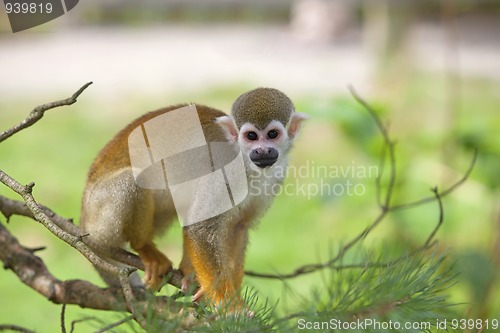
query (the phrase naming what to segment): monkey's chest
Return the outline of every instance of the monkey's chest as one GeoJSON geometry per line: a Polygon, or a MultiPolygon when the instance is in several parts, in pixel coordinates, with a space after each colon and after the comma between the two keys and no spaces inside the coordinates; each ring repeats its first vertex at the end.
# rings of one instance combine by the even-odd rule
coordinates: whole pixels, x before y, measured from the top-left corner
{"type": "Polygon", "coordinates": [[[280,192],[281,188],[282,179],[274,178],[273,179],[263,177],[261,178],[250,178],[248,185],[248,194],[241,204],[234,208],[238,209],[239,220],[239,224],[243,226],[251,226],[257,222],[268,209],[272,203],[272,201],[276,195],[280,192]]]}

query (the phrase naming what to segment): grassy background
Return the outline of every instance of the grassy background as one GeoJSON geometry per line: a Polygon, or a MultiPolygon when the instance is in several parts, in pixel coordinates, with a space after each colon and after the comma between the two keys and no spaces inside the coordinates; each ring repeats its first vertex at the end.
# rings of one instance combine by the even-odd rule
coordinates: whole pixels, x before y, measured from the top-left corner
{"type": "MultiPolygon", "coordinates": [[[[458,109],[450,110],[445,78],[430,73],[416,72],[395,95],[390,82],[381,82],[373,96],[364,96],[377,107],[383,119],[389,121],[392,135],[397,141],[397,164],[398,178],[394,202],[405,202],[432,194],[428,190],[434,186],[444,189],[462,176],[471,158],[471,146],[478,146],[480,152],[476,167],[469,181],[444,200],[446,221],[437,236],[440,240],[440,250],[450,252],[449,263],[455,262],[461,274],[451,292],[452,301],[464,303],[457,308],[463,315],[498,317],[500,313],[498,279],[487,274],[498,271],[500,232],[499,208],[500,160],[500,119],[498,111],[500,83],[477,78],[464,79],[458,109]]],[[[0,168],[22,183],[35,182],[34,194],[39,202],[50,207],[63,216],[79,219],[80,200],[88,168],[100,148],[125,124],[146,111],[188,100],[210,105],[228,111],[234,98],[250,87],[244,83],[203,90],[174,92],[166,97],[131,95],[121,101],[110,103],[92,97],[94,87],[90,87],[73,106],[49,111],[43,120],[0,145],[0,168]]],[[[354,236],[376,217],[374,178],[352,180],[365,186],[366,193],[358,196],[341,196],[319,195],[309,198],[299,195],[280,195],[252,235],[246,262],[247,269],[264,272],[288,272],[301,265],[327,260],[338,246],[354,236]]],[[[313,160],[316,165],[377,165],[382,141],[370,117],[347,95],[336,94],[331,96],[300,95],[294,97],[297,109],[311,115],[292,152],[291,163],[297,167],[313,160]]],[[[8,270],[0,271],[0,323],[14,323],[42,332],[59,331],[60,306],[54,305],[25,286],[8,270]]],[[[48,246],[38,254],[58,279],[85,279],[103,285],[89,263],[79,254],[32,220],[13,216],[6,227],[27,247],[48,246]]],[[[414,209],[391,214],[364,243],[367,247],[380,249],[389,244],[395,255],[416,247],[423,243],[437,221],[438,211],[436,204],[430,204],[414,209]]],[[[321,283],[321,274],[312,274],[289,281],[290,293],[281,282],[250,278],[245,278],[245,285],[255,288],[261,299],[277,302],[279,311],[289,311],[298,306],[301,295],[307,297],[310,290],[321,283]]],[[[76,87],[67,90],[43,100],[31,98],[1,98],[0,103],[0,130],[20,122],[35,105],[68,96],[76,87]]],[[[177,224],[159,243],[162,250],[175,262],[179,262],[181,254],[180,228],[177,224]]],[[[108,321],[116,320],[119,315],[71,307],[67,309],[67,322],[90,316],[108,321]]],[[[103,326],[93,321],[79,324],[80,332],[103,326]]],[[[1,185],[0,194],[15,199],[20,199],[1,185]]],[[[299,183],[317,183],[318,179],[298,179],[299,183]]],[[[347,179],[333,179],[332,182],[343,182],[347,179]]],[[[161,292],[171,293],[172,288],[161,292]]]]}

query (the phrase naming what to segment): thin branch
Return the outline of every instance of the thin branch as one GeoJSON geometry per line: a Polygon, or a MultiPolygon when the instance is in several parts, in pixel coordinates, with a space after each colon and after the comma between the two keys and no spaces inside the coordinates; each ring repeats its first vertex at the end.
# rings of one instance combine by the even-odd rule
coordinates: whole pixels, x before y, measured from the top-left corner
{"type": "MultiPolygon", "coordinates": [[[[35,219],[32,212],[27,206],[25,202],[21,201],[13,200],[0,195],[0,212],[5,216],[8,222],[12,215],[16,215],[25,216],[30,218],[35,219]]],[[[73,220],[69,218],[64,218],[58,215],[53,211],[46,206],[40,205],[41,208],[48,217],[58,226],[73,235],[76,236],[80,234],[80,230],[79,227],[73,224],[73,220]]]]}
{"type": "Polygon", "coordinates": [[[135,305],[136,303],[134,295],[128,278],[129,274],[127,270],[122,270],[119,275],[119,279],[125,298],[126,303],[129,310],[132,314],[134,319],[143,327],[146,327],[147,322],[141,312],[137,309],[135,305]]]}
{"type": "Polygon", "coordinates": [[[27,250],[33,253],[38,252],[45,250],[46,250],[46,246],[38,246],[40,247],[28,248],[27,249],[27,250]]]}
{"type": "Polygon", "coordinates": [[[326,262],[322,264],[314,264],[303,266],[292,273],[282,275],[278,274],[273,274],[259,273],[250,271],[246,271],[245,274],[250,277],[267,278],[273,278],[288,279],[299,276],[305,274],[313,272],[319,269],[328,268],[338,271],[350,269],[356,269],[379,268],[384,267],[394,262],[392,261],[388,262],[366,262],[357,264],[335,265],[330,265],[326,262]]]}
{"type": "Polygon", "coordinates": [[[88,316],[90,317],[85,317],[74,320],[71,323],[71,328],[70,333],[74,333],[74,331],[77,323],[78,324],[87,321],[91,320],[95,320],[97,318],[93,317],[92,317],[88,316]]]}
{"type": "Polygon", "coordinates": [[[51,109],[63,106],[71,105],[75,103],[77,99],[83,92],[86,88],[92,84],[92,82],[88,82],[75,92],[71,97],[57,101],[48,103],[35,107],[30,113],[22,122],[15,126],[1,133],[0,134],[0,143],[13,135],[18,132],[29,127],[34,124],[42,118],[45,112],[51,109]]]}
{"type": "MultiPolygon", "coordinates": [[[[390,165],[389,174],[389,181],[387,187],[385,199],[385,204],[381,208],[383,211],[389,209],[396,178],[396,169],[395,148],[394,150],[395,143],[391,139],[389,135],[388,129],[384,126],[380,118],[371,105],[368,104],[356,91],[352,85],[349,85],[348,88],[351,94],[356,101],[364,107],[364,108],[370,115],[376,124],[379,130],[382,135],[389,154],[389,161],[390,165]]],[[[377,186],[381,187],[380,186],[380,181],[377,181],[377,186]]],[[[385,153],[384,151],[383,159],[385,160],[385,153]]],[[[379,177],[382,177],[381,173],[379,177]]]]}
{"type": "Polygon", "coordinates": [[[440,193],[438,192],[438,188],[434,187],[432,190],[438,203],[439,211],[439,217],[438,222],[436,226],[428,238],[425,243],[425,247],[429,245],[440,228],[443,222],[444,218],[444,211],[440,193]]]}
{"type": "Polygon", "coordinates": [[[388,145],[384,144],[380,155],[379,168],[378,167],[379,172],[377,174],[375,182],[376,194],[376,201],[380,209],[383,209],[384,205],[383,205],[381,196],[382,188],[381,182],[382,180],[382,176],[384,172],[385,168],[385,162],[386,156],[387,146],[388,145]]]}
{"type": "Polygon", "coordinates": [[[95,332],[96,333],[102,333],[108,331],[125,323],[135,318],[132,316],[128,316],[116,322],[106,326],[102,328],[95,332]]]}
{"type": "Polygon", "coordinates": [[[62,333],[66,333],[65,320],[66,307],[66,303],[63,303],[62,305],[60,318],[61,324],[61,331],[62,333]]]}
{"type": "Polygon", "coordinates": [[[5,330],[18,332],[27,333],[35,333],[35,331],[30,330],[20,326],[14,325],[0,325],[0,331],[4,331],[5,330]]]}

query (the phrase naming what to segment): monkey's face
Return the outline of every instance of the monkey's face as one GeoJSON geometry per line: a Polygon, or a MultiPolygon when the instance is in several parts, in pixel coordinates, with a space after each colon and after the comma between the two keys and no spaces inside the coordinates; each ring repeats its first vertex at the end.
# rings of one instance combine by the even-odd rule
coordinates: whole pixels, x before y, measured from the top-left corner
{"type": "Polygon", "coordinates": [[[281,123],[281,122],[272,120],[264,130],[260,129],[250,123],[246,123],[241,126],[238,137],[238,141],[243,154],[247,155],[250,161],[256,166],[260,168],[265,168],[274,165],[278,160],[281,154],[289,148],[289,137],[287,131],[281,123]]]}
{"type": "Polygon", "coordinates": [[[215,121],[224,131],[228,141],[238,145],[240,150],[249,162],[251,167],[260,168],[272,167],[275,163],[286,160],[285,158],[300,128],[301,122],[308,117],[301,113],[293,112],[285,127],[279,120],[266,121],[266,126],[263,130],[261,126],[256,125],[263,122],[249,121],[244,122],[239,129],[231,116],[224,116],[216,118],[215,121]]]}

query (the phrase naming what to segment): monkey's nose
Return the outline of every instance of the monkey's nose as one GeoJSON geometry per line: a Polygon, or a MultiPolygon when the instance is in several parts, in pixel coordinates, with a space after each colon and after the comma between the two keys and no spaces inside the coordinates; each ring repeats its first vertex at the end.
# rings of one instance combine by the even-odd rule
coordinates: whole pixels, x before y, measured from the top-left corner
{"type": "Polygon", "coordinates": [[[265,168],[266,167],[271,166],[277,161],[279,154],[277,150],[273,148],[257,148],[251,151],[250,156],[249,156],[252,162],[257,166],[261,168],[265,168]]]}

